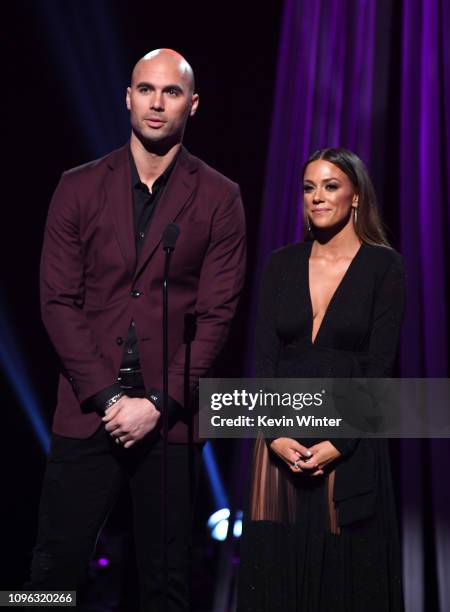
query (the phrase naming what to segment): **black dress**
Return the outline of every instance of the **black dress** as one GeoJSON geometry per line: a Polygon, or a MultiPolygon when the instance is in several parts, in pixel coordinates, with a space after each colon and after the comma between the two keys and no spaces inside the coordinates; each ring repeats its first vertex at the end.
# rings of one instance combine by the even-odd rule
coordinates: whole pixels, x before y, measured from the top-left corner
{"type": "MultiPolygon", "coordinates": [[[[269,449],[265,440],[257,439],[254,450],[250,493],[241,546],[241,561],[238,590],[238,612],[399,612],[403,610],[399,545],[387,441],[380,439],[333,439],[333,443],[343,456],[328,466],[323,476],[313,478],[304,474],[294,474],[269,449]]],[[[402,257],[392,249],[362,243],[331,300],[313,343],[312,336],[313,315],[309,287],[309,259],[313,242],[287,246],[271,254],[263,275],[257,326],[257,377],[390,377],[395,358],[404,308],[404,277],[402,257]]],[[[315,440],[299,440],[310,447],[315,440]]]]}

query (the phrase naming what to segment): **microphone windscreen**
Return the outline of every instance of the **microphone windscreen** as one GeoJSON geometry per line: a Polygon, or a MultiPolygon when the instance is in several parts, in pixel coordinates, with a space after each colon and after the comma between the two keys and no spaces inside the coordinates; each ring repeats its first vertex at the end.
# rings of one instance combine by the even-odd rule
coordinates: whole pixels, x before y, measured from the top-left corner
{"type": "Polygon", "coordinates": [[[163,233],[162,240],[164,250],[165,249],[174,249],[177,240],[180,233],[180,230],[178,225],[174,223],[169,223],[166,227],[163,233]]]}

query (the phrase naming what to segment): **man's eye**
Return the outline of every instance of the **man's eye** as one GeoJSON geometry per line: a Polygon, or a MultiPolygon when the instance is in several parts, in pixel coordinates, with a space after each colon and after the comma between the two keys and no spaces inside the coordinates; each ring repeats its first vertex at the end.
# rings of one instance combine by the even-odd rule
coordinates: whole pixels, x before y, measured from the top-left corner
{"type": "Polygon", "coordinates": [[[174,96],[178,95],[178,90],[174,88],[171,88],[167,90],[167,93],[172,96],[174,96]]]}
{"type": "Polygon", "coordinates": [[[144,93],[146,93],[148,91],[148,87],[140,87],[139,90],[139,92],[144,93]]]}

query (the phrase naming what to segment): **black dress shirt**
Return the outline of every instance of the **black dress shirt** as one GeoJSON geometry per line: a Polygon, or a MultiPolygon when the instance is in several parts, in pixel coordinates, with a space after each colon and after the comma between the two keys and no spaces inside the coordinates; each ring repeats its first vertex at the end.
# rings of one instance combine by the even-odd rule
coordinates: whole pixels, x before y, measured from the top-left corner
{"type": "MultiPolygon", "coordinates": [[[[159,176],[153,184],[151,193],[146,184],[141,181],[133,158],[130,152],[130,161],[134,216],[134,222],[136,253],[136,260],[140,259],[139,258],[155,207],[162,194],[177,158],[177,155],[161,176],[159,176]]],[[[124,350],[121,367],[128,368],[138,369],[140,364],[139,359],[137,339],[134,321],[131,321],[126,341],[124,346],[124,350]]]]}

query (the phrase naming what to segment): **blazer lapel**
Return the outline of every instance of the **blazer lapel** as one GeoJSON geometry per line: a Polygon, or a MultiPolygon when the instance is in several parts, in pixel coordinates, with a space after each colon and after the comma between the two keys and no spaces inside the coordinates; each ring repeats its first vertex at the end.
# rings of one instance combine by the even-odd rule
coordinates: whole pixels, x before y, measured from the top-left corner
{"type": "Polygon", "coordinates": [[[136,253],[133,220],[133,207],[131,185],[131,176],[129,160],[129,143],[114,153],[108,163],[111,173],[110,177],[105,183],[106,197],[112,213],[114,226],[121,252],[123,256],[128,271],[132,275],[135,269],[136,261],[136,253]]]}
{"type": "Polygon", "coordinates": [[[172,171],[169,179],[160,200],[158,202],[152,218],[136,268],[135,275],[136,278],[145,266],[148,260],[153,254],[161,241],[163,232],[168,223],[174,222],[188,201],[194,190],[197,179],[197,160],[188,153],[186,149],[182,147],[179,157],[172,171]]]}

